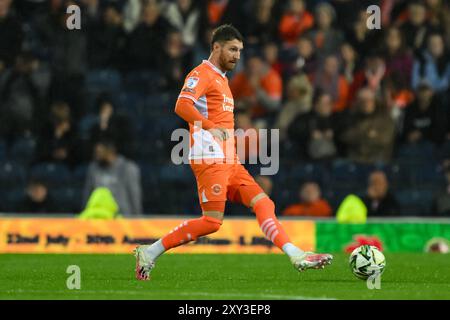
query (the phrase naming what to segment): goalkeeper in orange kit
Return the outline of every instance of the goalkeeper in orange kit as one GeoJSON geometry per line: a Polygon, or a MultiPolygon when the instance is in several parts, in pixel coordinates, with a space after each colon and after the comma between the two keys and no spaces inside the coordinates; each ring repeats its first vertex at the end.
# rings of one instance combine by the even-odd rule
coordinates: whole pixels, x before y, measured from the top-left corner
{"type": "Polygon", "coordinates": [[[185,221],[153,244],[138,246],[135,251],[136,259],[136,279],[141,280],[148,280],[157,258],[167,250],[195,240],[199,237],[213,233],[219,230],[223,220],[226,200],[240,203],[252,209],[265,236],[288,255],[294,267],[299,271],[313,268],[318,269],[330,264],[333,258],[331,254],[318,254],[303,251],[291,243],[288,236],[275,216],[275,205],[238,160],[234,139],[234,102],[225,72],[233,70],[239,60],[243,45],[243,36],[232,25],[223,25],[214,30],[211,43],[211,56],[188,74],[176,104],[175,113],[189,123],[190,133],[190,149],[189,156],[190,164],[196,178],[199,198],[203,217],[185,221]]]}

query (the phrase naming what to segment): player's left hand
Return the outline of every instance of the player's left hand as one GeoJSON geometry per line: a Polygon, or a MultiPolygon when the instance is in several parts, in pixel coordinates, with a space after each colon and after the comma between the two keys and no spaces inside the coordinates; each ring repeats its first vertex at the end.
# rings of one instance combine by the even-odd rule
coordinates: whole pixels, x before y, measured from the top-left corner
{"type": "Polygon", "coordinates": [[[220,141],[224,141],[228,139],[229,138],[229,134],[227,129],[223,128],[213,128],[208,130],[213,136],[213,137],[218,139],[220,141]]]}

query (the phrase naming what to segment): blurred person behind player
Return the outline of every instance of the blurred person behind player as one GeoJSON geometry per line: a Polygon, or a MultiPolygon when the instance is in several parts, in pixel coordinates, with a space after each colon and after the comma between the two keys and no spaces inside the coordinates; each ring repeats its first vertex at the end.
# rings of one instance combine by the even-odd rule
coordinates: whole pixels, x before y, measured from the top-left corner
{"type": "Polygon", "coordinates": [[[326,199],[322,198],[322,192],[319,184],[313,181],[307,181],[299,187],[298,196],[299,202],[294,204],[289,205],[282,213],[285,216],[300,216],[323,217],[330,217],[332,214],[332,209],[326,199]]]}
{"type": "Polygon", "coordinates": [[[275,215],[275,205],[240,163],[236,153],[233,136],[234,126],[234,102],[225,73],[234,69],[240,58],[240,54],[243,47],[243,37],[232,25],[222,25],[214,31],[211,43],[211,56],[189,73],[176,103],[175,112],[190,125],[190,164],[196,178],[200,203],[203,213],[201,218],[184,221],[169,233],[151,245],[138,246],[135,250],[136,260],[136,279],[141,280],[150,280],[150,271],[154,268],[156,259],[167,250],[195,240],[199,237],[218,231],[222,224],[226,200],[243,204],[252,209],[265,236],[288,255],[295,268],[300,271],[311,268],[322,268],[334,258],[328,254],[316,254],[303,251],[290,242],[289,238],[275,215]],[[232,148],[225,146],[231,142],[232,148]]]}

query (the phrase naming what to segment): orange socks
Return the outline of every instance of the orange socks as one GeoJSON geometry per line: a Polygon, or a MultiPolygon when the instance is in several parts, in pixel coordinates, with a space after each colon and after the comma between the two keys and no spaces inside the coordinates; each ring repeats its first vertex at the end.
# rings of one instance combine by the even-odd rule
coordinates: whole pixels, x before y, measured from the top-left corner
{"type": "Polygon", "coordinates": [[[196,240],[198,237],[202,236],[218,231],[223,221],[207,216],[202,216],[201,218],[184,221],[183,223],[176,227],[168,234],[162,238],[162,243],[166,251],[167,249],[173,248],[188,242],[196,240]]]}
{"type": "MultiPolygon", "coordinates": [[[[184,221],[183,223],[176,227],[168,234],[162,238],[162,244],[165,250],[169,250],[170,249],[191,241],[195,241],[199,237],[213,233],[219,230],[222,223],[222,221],[208,216],[202,216],[201,218],[184,221]]],[[[265,197],[256,202],[253,208],[261,229],[265,235],[267,239],[271,240],[276,246],[282,250],[284,245],[291,242],[289,238],[281,225],[275,215],[275,205],[272,200],[267,197],[265,197]]]]}
{"type": "Polygon", "coordinates": [[[253,207],[253,211],[254,211],[261,229],[265,235],[267,239],[271,240],[277,247],[283,250],[283,246],[287,243],[290,243],[290,240],[283,228],[277,219],[275,215],[275,204],[270,198],[266,197],[257,201],[253,207]]]}

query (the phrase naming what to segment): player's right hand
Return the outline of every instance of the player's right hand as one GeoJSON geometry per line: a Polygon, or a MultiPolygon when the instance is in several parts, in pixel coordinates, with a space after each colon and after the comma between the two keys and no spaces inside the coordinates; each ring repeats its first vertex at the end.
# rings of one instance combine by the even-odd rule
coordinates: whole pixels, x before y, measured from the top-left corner
{"type": "Polygon", "coordinates": [[[208,130],[212,135],[213,137],[218,139],[219,141],[223,141],[228,139],[229,138],[229,134],[227,130],[228,129],[222,128],[213,128],[208,130]]]}

